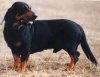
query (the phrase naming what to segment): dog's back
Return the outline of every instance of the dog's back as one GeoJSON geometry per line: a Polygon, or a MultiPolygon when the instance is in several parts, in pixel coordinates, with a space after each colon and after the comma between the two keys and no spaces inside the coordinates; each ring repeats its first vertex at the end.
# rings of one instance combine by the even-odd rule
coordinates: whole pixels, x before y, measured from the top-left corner
{"type": "Polygon", "coordinates": [[[29,45],[31,46],[30,50],[36,52],[34,51],[39,51],[44,49],[55,48],[53,49],[58,48],[60,51],[60,49],[64,49],[67,45],[68,44],[73,42],[71,42],[72,40],[78,43],[78,45],[81,39],[81,36],[83,32],[83,29],[81,32],[81,27],[79,25],[72,21],[63,19],[58,19],[60,20],[35,20],[31,26],[31,27],[27,25],[28,26],[25,26],[21,27],[25,29],[22,30],[21,28],[21,33],[23,33],[24,35],[22,39],[26,42],[29,43],[30,43],[30,39],[32,43],[29,45]],[[28,30],[28,27],[30,27],[30,30],[28,30]],[[26,36],[27,38],[27,39],[25,38],[26,36]],[[29,33],[27,34],[24,33],[29,33]],[[26,29],[26,32],[25,31],[26,29]]]}

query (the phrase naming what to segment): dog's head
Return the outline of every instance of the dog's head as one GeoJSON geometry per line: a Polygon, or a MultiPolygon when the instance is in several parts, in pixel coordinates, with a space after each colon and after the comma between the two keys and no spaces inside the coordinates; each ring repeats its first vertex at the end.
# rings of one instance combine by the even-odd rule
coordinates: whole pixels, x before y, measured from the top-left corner
{"type": "Polygon", "coordinates": [[[15,2],[8,10],[6,13],[5,18],[4,16],[5,22],[12,23],[16,21],[23,21],[21,20],[25,21],[29,22],[27,21],[32,21],[36,19],[36,17],[37,17],[33,11],[31,11],[31,7],[27,6],[29,5],[23,2],[15,2]]]}

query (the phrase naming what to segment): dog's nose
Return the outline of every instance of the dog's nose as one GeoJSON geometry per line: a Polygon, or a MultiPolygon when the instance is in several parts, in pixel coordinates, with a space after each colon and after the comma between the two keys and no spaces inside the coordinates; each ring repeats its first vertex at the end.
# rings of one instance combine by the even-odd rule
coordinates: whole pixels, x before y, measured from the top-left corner
{"type": "Polygon", "coordinates": [[[32,17],[35,19],[38,17],[35,15],[32,17]]]}
{"type": "Polygon", "coordinates": [[[32,16],[34,20],[35,18],[36,20],[37,16],[33,11],[33,15],[32,16]]]}

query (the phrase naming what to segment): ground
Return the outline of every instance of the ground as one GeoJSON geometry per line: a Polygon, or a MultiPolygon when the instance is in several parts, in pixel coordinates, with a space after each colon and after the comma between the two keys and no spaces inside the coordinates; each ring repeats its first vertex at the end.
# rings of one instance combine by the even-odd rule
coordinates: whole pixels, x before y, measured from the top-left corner
{"type": "MultiPolygon", "coordinates": [[[[11,51],[7,46],[5,41],[3,37],[3,26],[0,25],[0,77],[100,77],[100,14],[99,16],[100,10],[100,2],[96,2],[82,1],[80,2],[76,1],[76,2],[65,0],[59,1],[61,0],[52,0],[48,2],[48,0],[42,0],[44,1],[37,0],[37,2],[33,1],[34,2],[30,2],[26,1],[32,6],[32,9],[38,16],[37,20],[38,19],[55,19],[59,18],[68,19],[72,20],[80,24],[83,28],[86,34],[87,39],[91,49],[98,62],[98,66],[96,67],[87,59],[81,48],[81,46],[79,46],[78,50],[81,54],[80,55],[79,60],[75,66],[74,70],[70,72],[64,70],[66,67],[66,62],[67,64],[70,60],[69,56],[66,51],[62,50],[56,53],[53,53],[53,50],[45,50],[31,55],[29,59],[30,66],[28,67],[27,68],[26,72],[20,73],[16,72],[13,68],[9,67],[9,66],[13,64],[13,59],[11,51]]],[[[6,1],[6,5],[7,4],[10,2],[7,3],[6,1]]],[[[10,7],[11,3],[9,5],[10,7]]],[[[4,12],[3,10],[2,14],[4,12]]],[[[33,0],[28,0],[31,1],[33,0]]],[[[7,8],[6,6],[5,8],[7,8]]],[[[0,10],[2,10],[1,8],[0,10]]]]}

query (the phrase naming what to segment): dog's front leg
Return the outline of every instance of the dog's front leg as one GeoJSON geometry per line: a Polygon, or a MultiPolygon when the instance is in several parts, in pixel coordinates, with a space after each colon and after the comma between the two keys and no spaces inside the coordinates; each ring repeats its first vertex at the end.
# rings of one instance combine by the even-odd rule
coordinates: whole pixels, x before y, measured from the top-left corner
{"type": "Polygon", "coordinates": [[[21,60],[19,68],[17,71],[20,72],[24,72],[26,70],[27,62],[28,64],[29,53],[28,52],[24,52],[21,56],[21,60]]]}
{"type": "Polygon", "coordinates": [[[14,62],[13,67],[17,70],[19,68],[20,62],[20,55],[13,54],[14,62]]]}

